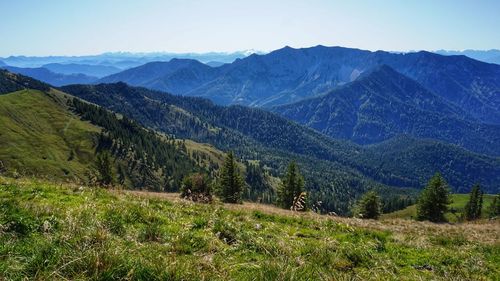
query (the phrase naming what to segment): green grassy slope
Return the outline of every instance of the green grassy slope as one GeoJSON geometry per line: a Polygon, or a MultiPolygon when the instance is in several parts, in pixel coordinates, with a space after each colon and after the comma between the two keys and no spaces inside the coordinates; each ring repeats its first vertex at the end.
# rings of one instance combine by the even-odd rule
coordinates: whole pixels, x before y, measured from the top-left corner
{"type": "Polygon", "coordinates": [[[10,94],[0,95],[0,144],[0,160],[6,168],[8,175],[18,173],[27,175],[46,176],[54,178],[83,179],[89,166],[93,162],[94,152],[93,136],[101,130],[87,122],[81,121],[79,117],[73,114],[64,107],[64,99],[59,101],[57,96],[34,90],[22,90],[10,94]]]}
{"type": "Polygon", "coordinates": [[[13,280],[29,279],[50,280],[56,279],[127,280],[451,280],[496,280],[500,275],[499,224],[494,222],[482,225],[472,224],[444,225],[396,220],[389,223],[322,216],[311,213],[298,214],[257,204],[231,205],[212,204],[203,205],[172,198],[167,202],[161,195],[130,193],[74,186],[54,185],[44,182],[0,178],[0,279],[13,280]]]}
{"type": "MultiPolygon", "coordinates": [[[[453,222],[457,221],[462,214],[465,206],[469,199],[469,194],[453,194],[451,203],[448,207],[457,210],[456,214],[446,213],[446,216],[448,220],[453,222]]],[[[404,209],[390,213],[382,215],[382,218],[391,219],[397,218],[406,219],[416,218],[416,205],[411,205],[404,209]]],[[[482,217],[487,218],[487,211],[495,196],[496,195],[485,194],[483,197],[482,217]]]]}
{"type": "Polygon", "coordinates": [[[76,109],[74,97],[53,89],[42,91],[29,89],[0,95],[0,174],[17,177],[18,175],[33,176],[58,180],[88,183],[94,181],[97,174],[95,167],[97,151],[110,151],[113,159],[112,163],[115,174],[115,183],[127,187],[154,190],[175,189],[184,175],[198,168],[213,173],[223,160],[224,153],[210,146],[189,141],[173,140],[144,129],[132,121],[128,122],[122,117],[118,118],[112,113],[100,109],[92,104],[82,108],[83,101],[76,109]],[[194,150],[189,154],[181,150],[180,143],[185,143],[194,150]],[[100,131],[104,131],[108,139],[103,140],[100,131]]]}

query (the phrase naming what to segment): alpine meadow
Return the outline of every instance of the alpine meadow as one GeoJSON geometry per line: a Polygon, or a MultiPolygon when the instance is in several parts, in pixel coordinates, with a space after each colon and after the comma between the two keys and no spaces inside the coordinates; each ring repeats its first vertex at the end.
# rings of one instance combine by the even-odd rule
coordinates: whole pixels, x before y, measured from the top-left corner
{"type": "Polygon", "coordinates": [[[0,56],[0,280],[434,280],[500,280],[500,31],[500,2],[493,0],[326,1],[133,0],[45,1],[1,1],[0,56]]]}

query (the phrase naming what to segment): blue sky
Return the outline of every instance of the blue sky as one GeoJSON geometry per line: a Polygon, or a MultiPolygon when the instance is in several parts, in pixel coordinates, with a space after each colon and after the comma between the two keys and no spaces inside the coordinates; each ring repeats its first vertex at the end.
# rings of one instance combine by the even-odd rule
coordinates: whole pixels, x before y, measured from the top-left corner
{"type": "Polygon", "coordinates": [[[307,47],[317,45],[356,47],[371,50],[388,50],[485,49],[500,48],[500,0],[408,0],[324,1],[318,0],[296,1],[248,1],[226,0],[215,1],[187,0],[80,0],[0,0],[0,56],[17,55],[73,55],[96,54],[109,51],[122,51],[143,52],[158,51],[181,52],[231,51],[251,49],[267,51],[288,45],[294,47],[307,47]]]}

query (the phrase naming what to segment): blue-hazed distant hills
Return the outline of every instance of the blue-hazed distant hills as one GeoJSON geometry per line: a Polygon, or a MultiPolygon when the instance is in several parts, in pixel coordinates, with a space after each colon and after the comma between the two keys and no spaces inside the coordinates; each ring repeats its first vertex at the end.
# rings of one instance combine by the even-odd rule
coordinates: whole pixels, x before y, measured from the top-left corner
{"type": "Polygon", "coordinates": [[[5,66],[0,66],[0,68],[5,69],[11,72],[28,76],[33,78],[56,86],[60,86],[72,84],[88,84],[96,82],[99,78],[79,73],[69,74],[63,74],[54,72],[48,69],[43,67],[29,68],[16,67],[4,65],[5,66]]]}
{"type": "Polygon", "coordinates": [[[211,66],[218,66],[232,62],[236,59],[245,57],[250,54],[259,51],[248,50],[228,53],[220,52],[198,53],[171,53],[165,52],[143,53],[131,53],[127,52],[105,53],[98,55],[76,56],[47,56],[43,57],[23,56],[11,56],[0,59],[0,67],[19,74],[26,75],[53,85],[60,86],[78,83],[86,84],[95,82],[100,78],[151,62],[162,61],[169,61],[176,58],[185,58],[200,61],[211,66]]]}

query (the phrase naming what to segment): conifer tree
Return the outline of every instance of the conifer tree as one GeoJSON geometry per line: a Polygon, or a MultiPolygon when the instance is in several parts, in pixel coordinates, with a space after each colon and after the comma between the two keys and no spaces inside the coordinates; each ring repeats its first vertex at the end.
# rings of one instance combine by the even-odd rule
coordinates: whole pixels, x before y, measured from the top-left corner
{"type": "Polygon", "coordinates": [[[282,183],[278,189],[277,205],[281,207],[286,209],[291,208],[294,204],[294,200],[299,197],[302,193],[304,188],[304,180],[298,169],[298,167],[295,161],[292,161],[288,166],[287,171],[285,175],[282,180],[282,183]]]}
{"type": "Polygon", "coordinates": [[[355,216],[365,219],[378,219],[381,213],[381,202],[380,198],[375,191],[370,191],[365,193],[357,203],[355,207],[355,216]]]}
{"type": "Polygon", "coordinates": [[[99,153],[96,158],[96,167],[99,174],[98,182],[103,185],[108,185],[113,184],[114,180],[114,175],[112,167],[111,158],[111,157],[108,151],[104,151],[100,153],[99,153]]]}
{"type": "Polygon", "coordinates": [[[494,218],[500,216],[500,194],[497,194],[494,198],[489,208],[489,216],[490,218],[494,218]]]}
{"type": "Polygon", "coordinates": [[[483,194],[478,183],[474,185],[470,193],[469,200],[466,204],[464,210],[464,218],[467,220],[473,220],[477,219],[481,217],[482,203],[483,199],[482,201],[483,194]]]}
{"type": "Polygon", "coordinates": [[[221,170],[220,183],[219,190],[220,188],[220,196],[223,202],[232,203],[237,203],[241,202],[241,195],[243,191],[244,182],[240,174],[235,160],[233,152],[229,152],[226,157],[225,161],[221,170]]]}
{"type": "Polygon", "coordinates": [[[448,209],[448,204],[450,203],[448,186],[446,182],[440,173],[436,173],[429,181],[427,185],[421,193],[417,202],[417,220],[428,220],[432,222],[443,222],[447,220],[444,215],[448,209]]]}

